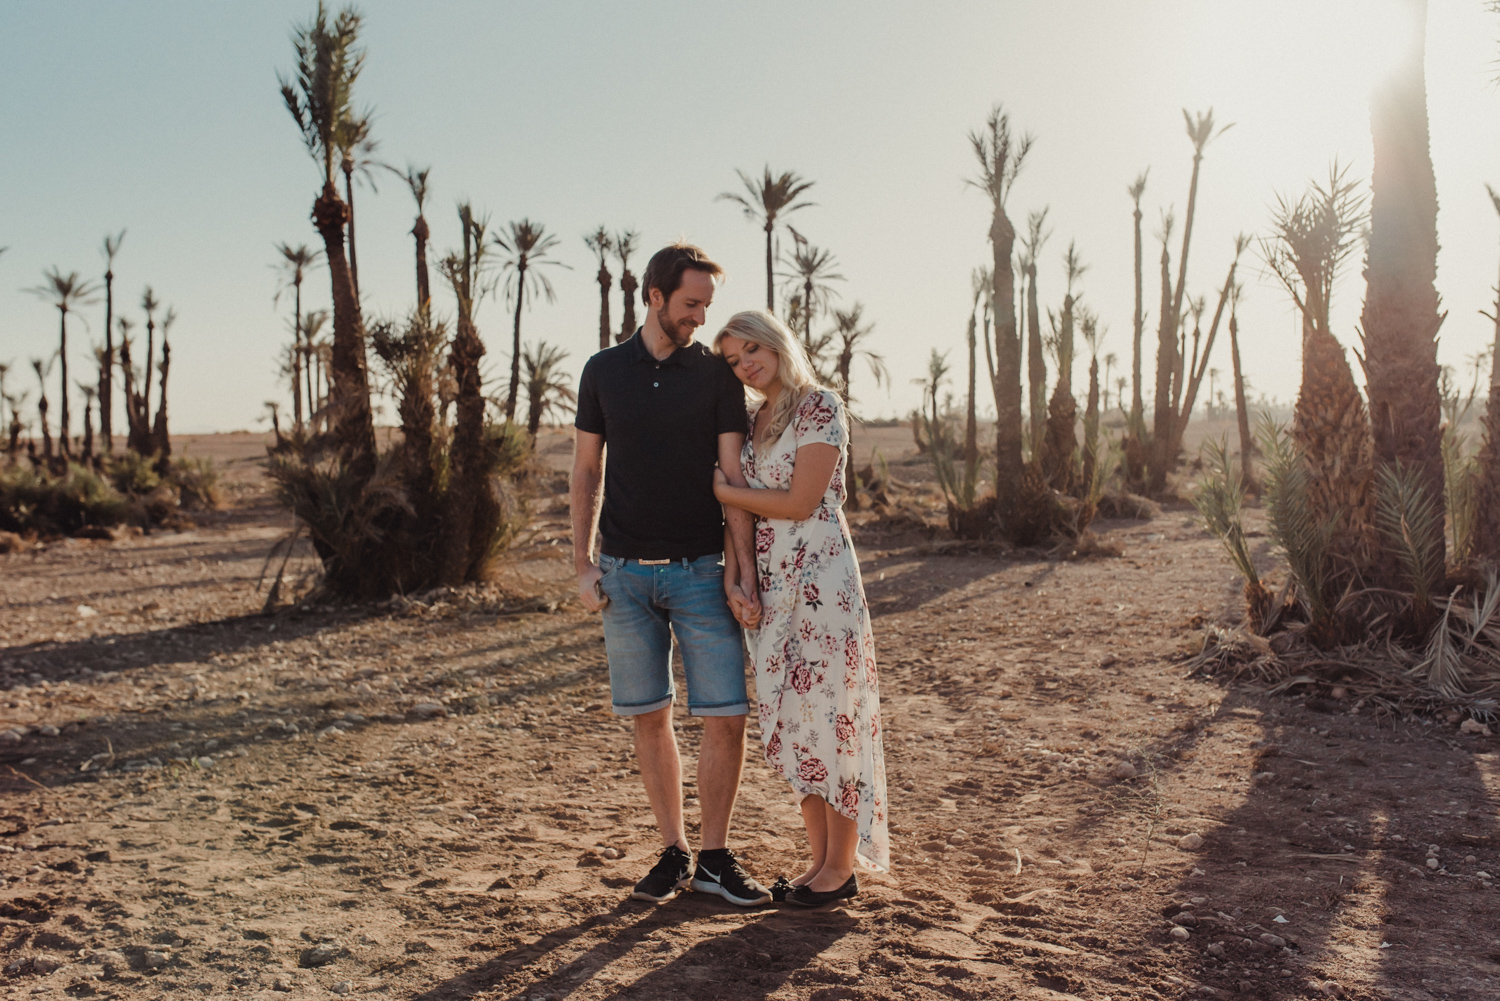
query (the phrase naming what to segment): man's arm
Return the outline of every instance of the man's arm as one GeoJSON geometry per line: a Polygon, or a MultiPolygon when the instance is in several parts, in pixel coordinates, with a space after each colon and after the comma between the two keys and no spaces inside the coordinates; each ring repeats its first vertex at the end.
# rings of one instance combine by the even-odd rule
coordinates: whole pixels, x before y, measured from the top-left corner
{"type": "MultiPolygon", "coordinates": [[[[754,519],[746,510],[727,506],[724,508],[728,543],[726,553],[732,546],[738,578],[732,581],[726,571],[726,590],[732,601],[735,596],[729,588],[737,588],[749,614],[759,616],[758,582],[754,550],[754,519]]],[[[745,435],[735,432],[718,434],[719,468],[730,484],[742,487],[748,487],[741,468],[741,455],[745,435]]]]}
{"type": "Polygon", "coordinates": [[[580,600],[589,612],[599,612],[606,602],[598,588],[601,572],[594,555],[594,547],[601,505],[605,439],[602,435],[575,429],[575,451],[570,486],[570,509],[573,539],[573,554],[580,600]]]}

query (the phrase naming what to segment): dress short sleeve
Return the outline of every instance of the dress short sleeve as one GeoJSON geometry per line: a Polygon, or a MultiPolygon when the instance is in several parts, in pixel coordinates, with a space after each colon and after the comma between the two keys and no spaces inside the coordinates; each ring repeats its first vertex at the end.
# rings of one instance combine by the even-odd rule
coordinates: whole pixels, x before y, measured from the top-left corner
{"type": "Polygon", "coordinates": [[[828,444],[841,449],[848,439],[843,416],[843,406],[837,395],[829,390],[816,390],[808,395],[798,407],[792,422],[795,445],[799,448],[805,445],[819,443],[828,444]]]}

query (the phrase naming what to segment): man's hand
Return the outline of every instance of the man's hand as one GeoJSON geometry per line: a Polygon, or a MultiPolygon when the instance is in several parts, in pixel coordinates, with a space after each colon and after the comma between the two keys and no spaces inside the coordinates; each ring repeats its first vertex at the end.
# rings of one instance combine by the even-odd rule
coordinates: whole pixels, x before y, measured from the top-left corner
{"type": "Polygon", "coordinates": [[[753,629],[758,627],[761,615],[761,609],[759,601],[752,597],[748,599],[741,587],[732,583],[726,585],[726,597],[732,612],[742,627],[749,629],[753,629]]]}
{"type": "Polygon", "coordinates": [[[608,602],[608,598],[603,595],[600,583],[603,573],[596,564],[590,564],[578,574],[578,591],[581,602],[588,611],[592,613],[600,612],[608,602]]]}

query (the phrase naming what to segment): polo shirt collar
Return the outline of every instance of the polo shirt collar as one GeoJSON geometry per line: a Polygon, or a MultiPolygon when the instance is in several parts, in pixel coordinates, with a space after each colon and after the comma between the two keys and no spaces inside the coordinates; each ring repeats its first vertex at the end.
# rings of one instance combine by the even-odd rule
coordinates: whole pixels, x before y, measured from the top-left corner
{"type": "Polygon", "coordinates": [[[666,359],[658,361],[644,345],[643,326],[636,331],[629,342],[632,362],[649,362],[654,365],[691,367],[703,352],[703,346],[695,340],[685,347],[676,348],[666,359]]]}

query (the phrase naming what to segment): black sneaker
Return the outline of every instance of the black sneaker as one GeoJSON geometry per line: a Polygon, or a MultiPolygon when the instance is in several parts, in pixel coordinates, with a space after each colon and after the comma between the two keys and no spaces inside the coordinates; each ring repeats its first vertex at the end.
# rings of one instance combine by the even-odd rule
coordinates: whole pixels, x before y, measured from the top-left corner
{"type": "Polygon", "coordinates": [[[692,889],[697,892],[713,893],[738,906],[747,907],[765,904],[772,900],[772,893],[754,879],[740,864],[732,852],[728,848],[700,851],[696,868],[691,884],[692,889]]]}
{"type": "Polygon", "coordinates": [[[689,854],[673,844],[662,851],[657,862],[646,876],[636,884],[630,898],[658,903],[671,899],[684,887],[688,885],[692,859],[689,854]]]}

